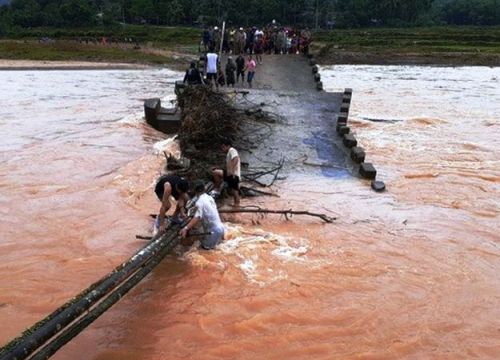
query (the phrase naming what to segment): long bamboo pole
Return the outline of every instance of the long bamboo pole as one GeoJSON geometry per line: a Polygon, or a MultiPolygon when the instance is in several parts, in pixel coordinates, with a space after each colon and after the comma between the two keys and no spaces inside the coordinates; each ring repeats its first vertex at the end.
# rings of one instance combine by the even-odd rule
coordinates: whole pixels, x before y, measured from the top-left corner
{"type": "MultiPolygon", "coordinates": [[[[37,349],[62,330],[76,319],[107,294],[131,276],[139,267],[143,266],[150,259],[158,254],[166,244],[161,240],[168,235],[164,235],[144,247],[127,261],[119,266],[112,272],[95,283],[74,298],[63,305],[48,316],[25,331],[17,338],[13,340],[0,349],[0,360],[25,359],[37,349]]],[[[177,233],[179,226],[175,226],[171,231],[177,233]]]]}
{"type": "Polygon", "coordinates": [[[177,230],[163,241],[164,245],[159,252],[144,264],[127,280],[86,314],[59,334],[29,359],[32,360],[43,360],[47,359],[58,351],[62,347],[76,336],[93,322],[131,290],[139,282],[152,271],[154,267],[158,265],[161,261],[178,243],[178,238],[177,230]]]}

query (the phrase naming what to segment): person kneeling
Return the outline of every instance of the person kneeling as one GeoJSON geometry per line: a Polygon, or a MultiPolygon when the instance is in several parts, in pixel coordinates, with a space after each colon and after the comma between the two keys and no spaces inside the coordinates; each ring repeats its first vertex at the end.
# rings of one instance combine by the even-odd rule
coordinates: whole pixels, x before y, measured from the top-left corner
{"type": "Polygon", "coordinates": [[[195,204],[196,211],[193,217],[185,227],[180,230],[180,235],[184,240],[188,235],[189,231],[200,223],[202,224],[204,234],[201,240],[201,247],[207,250],[214,249],[223,240],[225,231],[224,225],[222,223],[214,200],[212,197],[205,193],[205,187],[203,181],[196,181],[194,186],[195,194],[198,198],[195,204]]]}

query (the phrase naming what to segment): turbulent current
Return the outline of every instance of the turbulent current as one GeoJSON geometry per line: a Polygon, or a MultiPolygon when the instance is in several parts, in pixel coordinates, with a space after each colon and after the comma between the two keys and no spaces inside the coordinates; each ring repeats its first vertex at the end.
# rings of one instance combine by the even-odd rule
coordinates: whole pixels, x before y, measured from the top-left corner
{"type": "MultiPolygon", "coordinates": [[[[166,258],[150,275],[114,307],[55,355],[54,359],[320,359],[473,358],[496,359],[500,357],[500,122],[500,68],[379,66],[333,66],[320,69],[326,91],[339,91],[350,86],[354,92],[350,115],[350,126],[387,187],[386,193],[373,193],[368,182],[353,176],[330,177],[315,168],[290,175],[275,186],[280,197],[243,199],[243,205],[304,209],[336,216],[335,224],[323,224],[319,219],[303,217],[284,218],[235,215],[225,218],[229,237],[216,251],[180,250],[166,258]]],[[[159,209],[151,188],[164,162],[161,150],[177,151],[168,138],[142,123],[142,99],[161,95],[165,104],[172,98],[174,81],[183,75],[169,70],[149,70],[65,71],[0,71],[0,345],[5,343],[132,255],[144,242],[135,239],[135,234],[146,234],[152,226],[148,214],[159,209]]]]}

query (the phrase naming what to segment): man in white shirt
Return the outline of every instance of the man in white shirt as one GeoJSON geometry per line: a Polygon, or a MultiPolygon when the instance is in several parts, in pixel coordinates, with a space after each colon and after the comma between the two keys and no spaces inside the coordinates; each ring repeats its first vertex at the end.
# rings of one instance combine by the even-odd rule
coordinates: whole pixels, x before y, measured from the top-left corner
{"type": "Polygon", "coordinates": [[[241,161],[237,150],[232,147],[232,142],[228,139],[222,140],[222,149],[226,154],[226,165],[225,170],[217,169],[213,169],[213,173],[215,190],[220,193],[224,180],[228,185],[229,191],[233,197],[235,206],[239,206],[240,202],[239,189],[239,184],[241,176],[241,161]]]}
{"type": "Polygon", "coordinates": [[[218,56],[215,52],[214,48],[212,46],[206,56],[207,58],[207,65],[206,69],[207,79],[208,83],[212,86],[212,79],[218,89],[217,74],[218,56]]]}
{"type": "Polygon", "coordinates": [[[197,198],[195,205],[195,213],[193,217],[185,227],[180,230],[180,234],[182,238],[186,238],[191,229],[201,223],[203,228],[204,233],[206,233],[201,240],[201,247],[207,250],[214,249],[219,243],[223,241],[225,230],[223,223],[221,221],[214,199],[205,193],[205,187],[203,182],[198,180],[195,183],[194,187],[197,198]]]}

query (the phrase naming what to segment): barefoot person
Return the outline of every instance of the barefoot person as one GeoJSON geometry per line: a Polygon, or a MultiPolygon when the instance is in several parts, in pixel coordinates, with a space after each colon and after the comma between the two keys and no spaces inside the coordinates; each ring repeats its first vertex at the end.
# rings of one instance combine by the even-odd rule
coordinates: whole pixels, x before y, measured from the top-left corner
{"type": "Polygon", "coordinates": [[[239,185],[241,174],[241,164],[239,155],[236,149],[232,148],[232,143],[228,138],[222,141],[222,149],[226,154],[226,166],[225,170],[217,169],[213,170],[214,184],[215,190],[220,194],[224,180],[228,185],[229,191],[233,197],[235,206],[239,206],[240,202],[239,189],[239,185]]]}
{"type": "Polygon", "coordinates": [[[176,175],[163,175],[158,179],[154,190],[158,198],[161,202],[159,213],[156,219],[154,233],[159,232],[164,232],[167,226],[166,214],[172,205],[171,198],[176,199],[176,208],[173,215],[172,220],[175,221],[180,218],[182,219],[186,216],[185,211],[185,205],[188,199],[187,192],[189,188],[188,181],[183,178],[176,175]]]}
{"type": "Polygon", "coordinates": [[[212,197],[205,193],[205,187],[203,182],[198,180],[195,183],[194,187],[195,193],[198,198],[195,204],[195,208],[196,208],[194,216],[186,226],[180,230],[180,234],[183,239],[187,237],[189,231],[201,223],[205,235],[200,239],[202,248],[207,250],[214,249],[223,240],[225,229],[221,221],[215,201],[212,197]]]}

